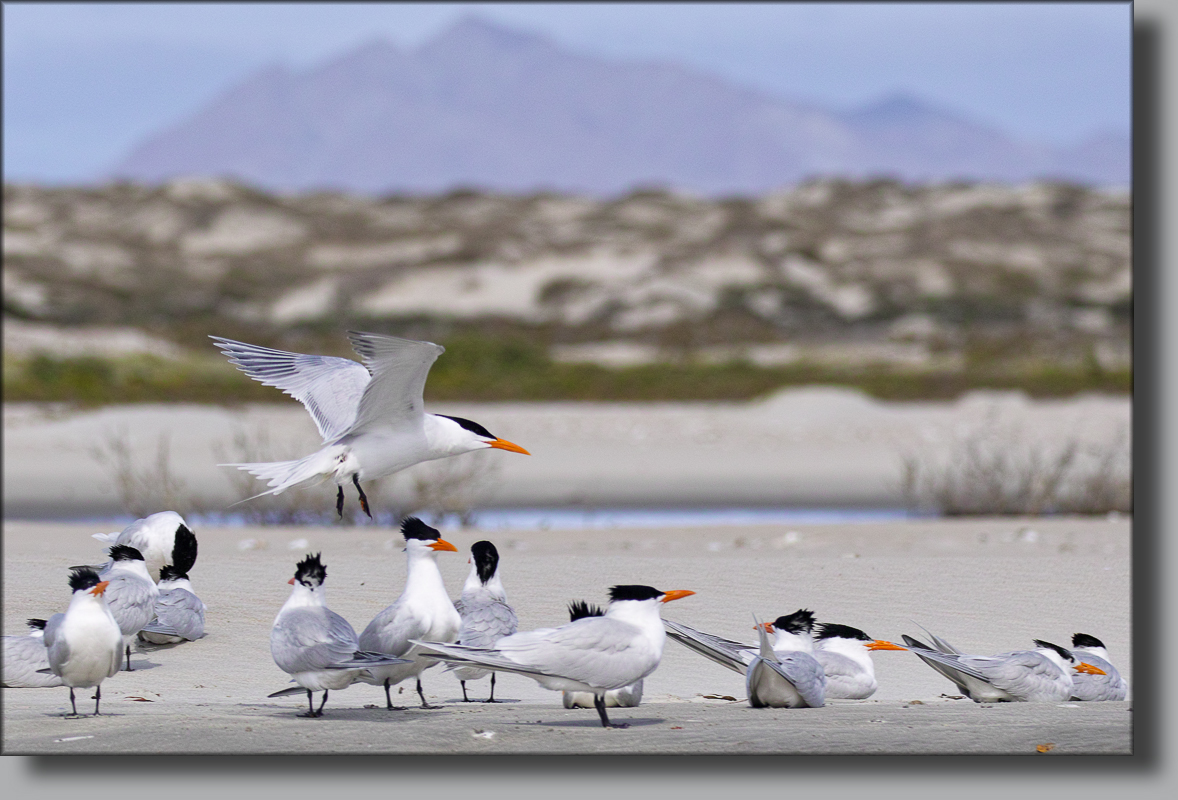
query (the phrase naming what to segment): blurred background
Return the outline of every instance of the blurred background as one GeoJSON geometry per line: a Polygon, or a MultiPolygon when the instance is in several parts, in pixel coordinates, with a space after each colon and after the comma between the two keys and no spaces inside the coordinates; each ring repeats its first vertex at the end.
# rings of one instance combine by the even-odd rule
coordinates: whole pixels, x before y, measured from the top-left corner
{"type": "MultiPolygon", "coordinates": [[[[1020,392],[1017,412],[978,402],[931,433],[917,422],[879,423],[871,486],[855,495],[799,487],[802,476],[838,481],[855,450],[825,471],[804,462],[751,493],[698,486],[687,493],[561,490],[509,497],[466,492],[455,513],[486,503],[594,507],[683,503],[897,507],[945,513],[1128,509],[1128,395],[1131,385],[1130,83],[1132,6],[1126,3],[976,4],[4,4],[3,368],[6,431],[37,408],[84,410],[133,403],[292,402],[236,372],[208,342],[209,333],[299,352],[351,355],[342,331],[356,328],[436,341],[448,347],[427,382],[426,403],[643,403],[648,420],[665,419],[651,403],[753,402],[761,417],[826,431],[808,445],[819,454],[879,403],[960,403],[973,392],[1020,392]],[[1064,426],[1029,425],[1032,404],[1098,396],[1113,404],[1064,426]],[[1030,427],[1052,433],[1020,460],[1010,453],[1030,427]],[[809,386],[838,387],[842,404],[809,386]],[[919,450],[920,434],[939,447],[934,456],[919,450]],[[810,403],[772,402],[793,390],[810,403]]],[[[138,458],[152,460],[150,484],[168,485],[165,440],[122,441],[109,430],[88,455],[122,474],[124,508],[138,458]]],[[[236,452],[285,458],[241,429],[236,452]]],[[[445,478],[456,486],[492,480],[471,469],[445,478]]],[[[543,432],[559,450],[561,431],[587,430],[552,421],[543,432]]],[[[497,482],[544,481],[544,475],[506,472],[497,482]]],[[[529,447],[526,418],[509,437],[529,447]]],[[[768,421],[746,434],[754,448],[768,421]]]]}

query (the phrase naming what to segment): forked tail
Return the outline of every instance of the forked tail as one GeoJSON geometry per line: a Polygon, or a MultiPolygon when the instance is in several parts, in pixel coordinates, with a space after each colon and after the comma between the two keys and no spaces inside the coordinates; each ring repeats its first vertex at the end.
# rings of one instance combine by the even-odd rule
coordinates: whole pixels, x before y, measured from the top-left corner
{"type": "Polygon", "coordinates": [[[290,488],[312,482],[319,482],[336,474],[341,447],[336,444],[296,460],[278,462],[221,464],[217,466],[234,467],[248,472],[260,480],[266,481],[269,489],[245,500],[250,500],[266,495],[276,495],[290,488]]]}

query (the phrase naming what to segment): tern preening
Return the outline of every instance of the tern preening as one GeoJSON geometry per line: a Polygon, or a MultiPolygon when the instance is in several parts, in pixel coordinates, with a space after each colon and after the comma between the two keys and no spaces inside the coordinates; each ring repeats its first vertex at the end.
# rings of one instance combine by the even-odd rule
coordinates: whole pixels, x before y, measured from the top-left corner
{"type": "Polygon", "coordinates": [[[155,617],[155,603],[160,590],[147,572],[142,554],[133,546],[115,544],[109,550],[112,561],[98,576],[109,584],[104,593],[106,602],[122,633],[126,654],[126,671],[132,671],[130,660],[131,644],[136,640],[137,634],[155,617]]]}
{"type": "MultiPolygon", "coordinates": [[[[174,511],[165,511],[152,514],[134,522],[120,532],[92,534],[93,538],[109,544],[127,545],[140,551],[143,556],[148,574],[154,579],[163,566],[175,564],[176,549],[181,548],[185,558],[191,561],[183,571],[188,572],[196,559],[197,548],[195,535],[182,517],[174,511]]],[[[97,567],[101,572],[108,564],[97,567]]]]}
{"type": "MultiPolygon", "coordinates": [[[[759,639],[759,649],[746,670],[746,687],[749,704],[754,708],[818,708],[824,706],[826,683],[823,667],[807,649],[798,633],[776,623],[760,623],[754,618],[759,639]],[[768,634],[772,630],[778,633],[777,642],[771,644],[768,634]]],[[[807,626],[805,632],[808,639],[810,631],[807,626]]]]}
{"type": "Polygon", "coordinates": [[[1099,668],[1105,674],[1101,675],[1078,672],[1072,676],[1074,686],[1071,699],[1083,701],[1098,701],[1125,700],[1128,690],[1127,683],[1110,661],[1108,652],[1102,641],[1093,636],[1082,633],[1075,633],[1072,638],[1072,651],[1076,659],[1099,668]]]}
{"type": "Polygon", "coordinates": [[[69,687],[72,713],[66,716],[78,717],[74,689],[95,687],[95,715],[99,715],[100,685],[105,678],[115,676],[121,667],[123,635],[107,604],[104,593],[109,587],[108,582],[101,579],[96,571],[88,567],[74,567],[69,582],[73,595],[66,612],[52,615],[46,624],[44,636],[50,671],[60,677],[62,684],[69,687]]]}
{"type": "Polygon", "coordinates": [[[356,487],[364,513],[372,516],[361,482],[390,475],[418,463],[488,448],[528,454],[524,448],[495,436],[479,424],[463,418],[423,413],[423,390],[430,367],[445,349],[437,344],[372,333],[348,331],[349,339],[364,363],[345,358],[299,354],[257,346],[215,336],[211,337],[237,368],[260,383],[277,388],[304,404],[315,422],[324,444],[319,450],[300,459],[285,462],[226,464],[249,472],[271,487],[254,497],[279,493],[297,485],[331,478],[337,485],[337,511],[342,518],[345,485],[350,482],[356,487]]]}
{"type": "Polygon", "coordinates": [[[343,617],[327,608],[324,587],[326,569],[319,554],[309,555],[297,564],[295,575],[288,581],[293,587],[290,596],[277,615],[271,631],[271,654],[278,667],[289,674],[299,686],[272,693],[269,698],[307,691],[309,710],[299,716],[316,718],[322,716],[329,690],[345,688],[357,680],[364,669],[402,663],[402,659],[361,650],[354,629],[343,617]],[[323,698],[317,710],[313,704],[313,691],[323,691],[323,698]]]}
{"type": "Polygon", "coordinates": [[[44,641],[44,630],[47,620],[34,618],[26,621],[30,630],[28,634],[20,636],[15,635],[3,637],[3,676],[0,685],[6,688],[44,688],[61,686],[62,682],[60,677],[50,671],[47,651],[44,641]]]}
{"type": "Polygon", "coordinates": [[[445,588],[436,560],[439,552],[458,552],[454,545],[440,538],[440,533],[417,518],[409,517],[403,521],[401,530],[406,543],[407,569],[405,589],[395,602],[376,615],[360,635],[360,644],[364,649],[409,659],[411,663],[379,667],[368,671],[359,679],[365,682],[384,686],[387,709],[394,709],[390,693],[391,686],[412,677],[416,677],[416,688],[423,708],[435,708],[427,702],[423,692],[420,676],[422,671],[437,664],[436,660],[422,657],[414,639],[425,639],[444,642],[455,642],[462,621],[445,588]]]}
{"type": "MultiPolygon", "coordinates": [[[[606,708],[623,707],[637,707],[640,703],[643,690],[643,680],[639,680],[633,684],[606,692],[604,700],[606,708]]],[[[575,692],[566,690],[562,692],[562,700],[565,708],[595,708],[595,696],[588,692],[575,692]]],[[[604,616],[605,610],[584,601],[573,601],[568,608],[571,622],[587,617],[596,616],[604,616]]]]}
{"type": "MultiPolygon", "coordinates": [[[[479,541],[471,546],[471,570],[464,585],[460,598],[454,605],[462,619],[456,643],[480,648],[493,647],[498,640],[517,631],[518,623],[516,614],[506,600],[506,594],[499,573],[499,556],[494,544],[488,541],[479,541]]],[[[464,702],[470,702],[466,689],[466,681],[480,679],[490,674],[490,694],[486,702],[494,704],[495,672],[471,667],[452,668],[461,685],[464,702]]]]}
{"type": "MultiPolygon", "coordinates": [[[[1077,673],[1099,675],[1106,673],[1091,664],[1078,661],[1070,650],[1036,638],[1034,650],[1009,651],[992,656],[980,656],[932,649],[913,637],[904,634],[903,639],[913,653],[955,684],[961,692],[979,704],[1009,701],[1060,702],[1068,700],[1073,693],[1073,675],[1077,673]]],[[[938,646],[951,647],[946,643],[934,637],[938,646]]]]}
{"type": "Polygon", "coordinates": [[[414,642],[440,659],[459,666],[471,666],[523,675],[554,691],[581,691],[593,693],[603,727],[629,727],[625,724],[615,725],[609,721],[604,701],[606,692],[628,686],[652,673],[660,662],[666,635],[660,617],[661,604],[694,594],[685,590],[661,591],[645,585],[618,585],[610,589],[610,602],[604,616],[589,616],[559,627],[522,632],[502,638],[493,648],[478,648],[433,641],[414,642]]]}
{"type": "Polygon", "coordinates": [[[826,623],[817,625],[814,634],[814,656],[822,666],[826,677],[826,699],[867,699],[878,689],[871,651],[884,650],[902,651],[906,649],[888,641],[874,639],[858,628],[840,624],[826,623]]]}

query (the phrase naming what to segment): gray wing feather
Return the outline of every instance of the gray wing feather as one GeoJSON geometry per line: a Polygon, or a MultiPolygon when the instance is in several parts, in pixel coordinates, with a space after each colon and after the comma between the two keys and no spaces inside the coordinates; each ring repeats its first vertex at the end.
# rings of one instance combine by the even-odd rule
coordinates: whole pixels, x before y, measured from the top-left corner
{"type": "Polygon", "coordinates": [[[794,652],[781,655],[779,662],[765,660],[766,665],[790,682],[810,707],[818,708],[824,706],[825,694],[825,673],[820,663],[807,653],[794,652]]]}
{"type": "Polygon", "coordinates": [[[61,678],[55,674],[39,672],[50,668],[47,649],[42,636],[4,636],[3,641],[3,672],[2,685],[7,688],[38,688],[62,686],[61,678]]]}
{"type": "Polygon", "coordinates": [[[687,625],[664,619],[663,623],[669,637],[701,655],[723,666],[744,675],[755,654],[751,646],[699,631],[687,625]]]}
{"type": "Polygon", "coordinates": [[[401,656],[408,652],[412,646],[411,639],[419,637],[427,633],[424,624],[410,612],[403,600],[399,599],[395,603],[378,613],[359,636],[359,645],[363,650],[401,656]]]}
{"type": "Polygon", "coordinates": [[[204,636],[204,616],[206,605],[193,593],[181,588],[160,592],[155,605],[156,620],[145,626],[144,630],[181,636],[191,642],[204,636]],[[166,627],[170,630],[160,630],[166,627]]]}
{"type": "Polygon", "coordinates": [[[369,371],[364,365],[350,359],[315,355],[305,355],[252,345],[212,335],[231,363],[248,376],[264,385],[275,387],[302,403],[311,415],[324,441],[331,441],[343,435],[354,424],[362,395],[371,378],[369,371]]]}
{"type": "Polygon", "coordinates": [[[346,668],[360,648],[354,630],[341,616],[325,608],[298,608],[279,616],[271,633],[271,648],[275,661],[281,669],[291,674],[299,672],[346,668]]]}
{"type": "Polygon", "coordinates": [[[1116,668],[1106,660],[1090,652],[1076,649],[1073,653],[1077,660],[1096,666],[1106,672],[1105,676],[1076,673],[1072,675],[1073,684],[1072,699],[1083,701],[1116,701],[1125,699],[1128,691],[1127,684],[1116,668]]]}
{"type": "Polygon", "coordinates": [[[113,577],[102,577],[110,581],[104,593],[109,608],[124,636],[135,634],[151,621],[155,613],[155,601],[158,595],[158,590],[154,584],[133,576],[120,575],[113,577]]]}
{"type": "Polygon", "coordinates": [[[458,642],[464,645],[482,648],[493,647],[501,638],[516,633],[518,625],[516,614],[508,604],[495,600],[472,604],[463,612],[459,612],[462,617],[462,623],[458,636],[458,642]]]}
{"type": "Polygon", "coordinates": [[[430,367],[444,351],[443,347],[430,342],[416,341],[378,334],[348,331],[349,339],[371,374],[371,378],[360,399],[355,421],[347,433],[359,433],[379,429],[396,428],[420,419],[424,412],[423,391],[430,367]]]}

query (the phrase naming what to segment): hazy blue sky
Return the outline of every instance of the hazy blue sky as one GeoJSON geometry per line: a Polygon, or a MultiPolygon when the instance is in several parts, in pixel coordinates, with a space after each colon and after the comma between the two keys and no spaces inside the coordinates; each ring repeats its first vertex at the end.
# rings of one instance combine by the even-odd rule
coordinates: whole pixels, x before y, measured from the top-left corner
{"type": "Polygon", "coordinates": [[[278,62],[306,69],[379,36],[413,48],[471,10],[501,24],[540,33],[581,52],[612,58],[677,61],[786,98],[846,109],[897,91],[910,93],[1028,139],[1065,144],[1106,129],[1128,134],[1130,126],[1131,7],[1130,3],[976,3],[584,4],[61,4],[5,2],[4,13],[4,175],[10,180],[84,181],[100,174],[144,136],[185,116],[261,65],[278,62]]]}

